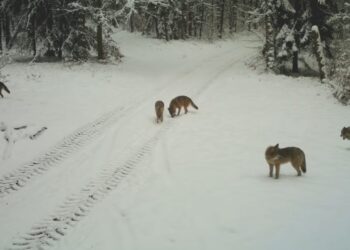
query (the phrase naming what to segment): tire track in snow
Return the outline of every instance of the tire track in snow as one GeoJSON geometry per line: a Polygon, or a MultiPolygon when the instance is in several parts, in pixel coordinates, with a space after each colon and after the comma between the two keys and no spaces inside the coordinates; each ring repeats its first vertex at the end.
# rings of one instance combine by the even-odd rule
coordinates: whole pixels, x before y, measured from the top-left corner
{"type": "Polygon", "coordinates": [[[87,144],[89,142],[94,139],[123,116],[128,111],[123,108],[116,108],[116,109],[103,115],[94,121],[87,124],[81,127],[65,138],[50,150],[37,158],[27,163],[13,171],[5,175],[0,178],[0,199],[11,193],[17,191],[29,183],[32,178],[36,176],[41,175],[50,169],[56,166],[87,144]]]}
{"type": "MultiPolygon", "coordinates": [[[[162,128],[158,131],[141,146],[130,155],[132,156],[122,163],[116,163],[114,169],[107,171],[103,171],[97,179],[91,181],[77,193],[69,196],[63,204],[59,207],[55,213],[48,218],[33,227],[26,233],[22,236],[16,239],[7,250],[29,250],[46,249],[65,236],[68,232],[73,227],[86,216],[87,216],[94,206],[100,202],[112,191],[117,188],[123,179],[131,173],[142,161],[145,157],[151,154],[155,146],[162,137],[163,134],[169,130],[176,120],[163,124],[162,128]]],[[[200,95],[209,88],[220,75],[231,68],[236,63],[242,60],[242,57],[233,61],[226,66],[216,71],[214,75],[208,79],[196,93],[196,97],[200,95]]]]}
{"type": "MultiPolygon", "coordinates": [[[[30,182],[33,177],[41,175],[50,169],[60,164],[61,162],[69,157],[99,135],[103,133],[103,131],[117,121],[131,109],[137,107],[140,102],[138,104],[134,105],[126,110],[122,108],[118,108],[113,111],[103,115],[94,121],[78,129],[70,135],[66,137],[49,151],[11,172],[6,174],[0,178],[0,199],[14,192],[19,190],[30,182]]],[[[175,81],[178,81],[204,66],[209,61],[204,60],[192,68],[183,72],[180,76],[175,78],[175,81]]],[[[227,54],[228,50],[210,58],[211,60],[219,58],[227,54]]]]}
{"type": "Polygon", "coordinates": [[[237,63],[242,61],[243,59],[243,57],[240,57],[240,58],[230,61],[229,63],[220,69],[211,77],[207,80],[197,92],[195,92],[194,96],[199,96],[204,92],[210,87],[213,86],[213,83],[215,79],[216,79],[222,74],[227,71],[234,65],[237,63]]]}
{"type": "Polygon", "coordinates": [[[92,181],[82,188],[79,193],[70,195],[54,214],[39,224],[34,226],[23,236],[14,241],[8,250],[29,250],[46,249],[66,235],[69,229],[73,227],[87,215],[97,203],[102,201],[110,192],[117,188],[123,179],[130,174],[130,172],[136,168],[146,156],[150,155],[153,149],[162,136],[174,123],[167,123],[151,137],[141,146],[124,162],[120,164],[116,164],[115,168],[109,171],[104,171],[97,179],[92,181]]]}

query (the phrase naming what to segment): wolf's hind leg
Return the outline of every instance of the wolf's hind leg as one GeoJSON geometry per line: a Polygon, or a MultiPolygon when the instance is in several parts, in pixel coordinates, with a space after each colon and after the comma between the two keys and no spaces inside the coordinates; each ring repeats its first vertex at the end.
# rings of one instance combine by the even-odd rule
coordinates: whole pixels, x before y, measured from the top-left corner
{"type": "Polygon", "coordinates": [[[301,172],[301,166],[299,165],[302,165],[295,162],[292,162],[293,169],[294,168],[297,172],[297,176],[301,176],[302,175],[301,172]]]}

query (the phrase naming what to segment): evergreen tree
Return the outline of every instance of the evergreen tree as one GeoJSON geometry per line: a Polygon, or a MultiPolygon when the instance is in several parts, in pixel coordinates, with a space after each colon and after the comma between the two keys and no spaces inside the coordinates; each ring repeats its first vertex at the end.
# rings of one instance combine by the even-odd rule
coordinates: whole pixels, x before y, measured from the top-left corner
{"type": "Polygon", "coordinates": [[[117,6],[113,0],[48,0],[44,1],[40,0],[1,0],[0,13],[5,13],[1,21],[2,25],[1,34],[0,38],[4,37],[8,49],[12,48],[16,40],[16,46],[24,50],[32,51],[35,59],[41,56],[55,56],[59,58],[78,60],[86,60],[90,55],[91,47],[97,51],[98,58],[103,59],[109,56],[113,56],[119,58],[120,54],[114,41],[110,38],[111,28],[111,24],[114,17],[117,6]],[[10,29],[10,23],[14,24],[10,29]]]}
{"type": "Polygon", "coordinates": [[[332,75],[331,76],[332,84],[335,88],[335,95],[338,100],[344,104],[350,104],[350,43],[350,3],[341,2],[338,7],[340,11],[330,19],[328,23],[330,25],[335,29],[337,36],[334,44],[332,47],[332,52],[334,55],[333,66],[331,71],[332,75]]]}
{"type": "MultiPolygon", "coordinates": [[[[312,26],[316,25],[319,31],[321,40],[325,44],[326,56],[330,57],[331,55],[329,47],[332,39],[332,29],[327,23],[327,19],[334,8],[334,4],[328,0],[321,1],[317,0],[311,0],[307,1],[301,0],[274,0],[270,2],[265,0],[265,3],[262,7],[263,12],[268,13],[273,12],[271,16],[273,29],[275,33],[274,38],[274,54],[276,58],[276,68],[283,72],[288,62],[292,61],[292,72],[297,73],[299,72],[299,54],[303,51],[310,53],[312,53],[310,36],[312,26]],[[269,3],[270,7],[269,8],[266,4],[269,3]]],[[[267,22],[270,18],[270,17],[266,17],[267,22]]],[[[271,41],[266,40],[266,44],[271,41]]],[[[266,45],[264,51],[266,53],[266,45]]]]}

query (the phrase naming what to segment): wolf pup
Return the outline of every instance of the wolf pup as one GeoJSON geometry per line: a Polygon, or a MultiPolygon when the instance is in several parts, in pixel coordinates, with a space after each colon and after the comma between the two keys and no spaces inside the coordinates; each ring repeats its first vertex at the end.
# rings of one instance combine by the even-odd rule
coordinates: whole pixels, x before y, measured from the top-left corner
{"type": "Polygon", "coordinates": [[[179,96],[175,98],[170,102],[170,104],[168,110],[172,118],[173,116],[174,118],[177,109],[178,109],[177,116],[179,115],[182,107],[184,107],[185,111],[185,115],[188,111],[188,106],[190,105],[196,109],[198,109],[198,108],[190,98],[186,96],[179,96]]]}
{"type": "Polygon", "coordinates": [[[341,131],[341,136],[343,139],[343,140],[347,139],[350,140],[350,127],[343,127],[343,129],[341,131]]]}
{"type": "Polygon", "coordinates": [[[163,101],[158,100],[157,102],[156,100],[155,107],[156,117],[156,121],[157,123],[162,122],[163,122],[163,115],[164,109],[164,105],[163,101]]]}
{"type": "Polygon", "coordinates": [[[4,83],[0,81],[0,96],[3,98],[4,97],[1,92],[2,92],[3,89],[8,93],[10,94],[10,91],[4,83]]]}
{"type": "Polygon", "coordinates": [[[275,179],[279,178],[280,169],[280,165],[286,163],[290,162],[293,167],[294,167],[298,174],[298,176],[301,176],[301,172],[306,173],[306,161],[304,152],[299,148],[297,147],[293,147],[279,148],[279,144],[274,145],[276,146],[270,146],[266,149],[265,154],[265,158],[268,164],[270,169],[269,176],[273,178],[273,170],[275,166],[275,179]]]}

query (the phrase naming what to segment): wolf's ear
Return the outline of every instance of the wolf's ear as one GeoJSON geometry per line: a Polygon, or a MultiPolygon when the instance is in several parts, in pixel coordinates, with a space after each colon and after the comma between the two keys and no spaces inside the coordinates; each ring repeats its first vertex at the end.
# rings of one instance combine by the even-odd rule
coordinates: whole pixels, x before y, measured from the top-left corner
{"type": "Polygon", "coordinates": [[[278,148],[279,147],[279,143],[274,146],[276,148],[278,148]]]}

